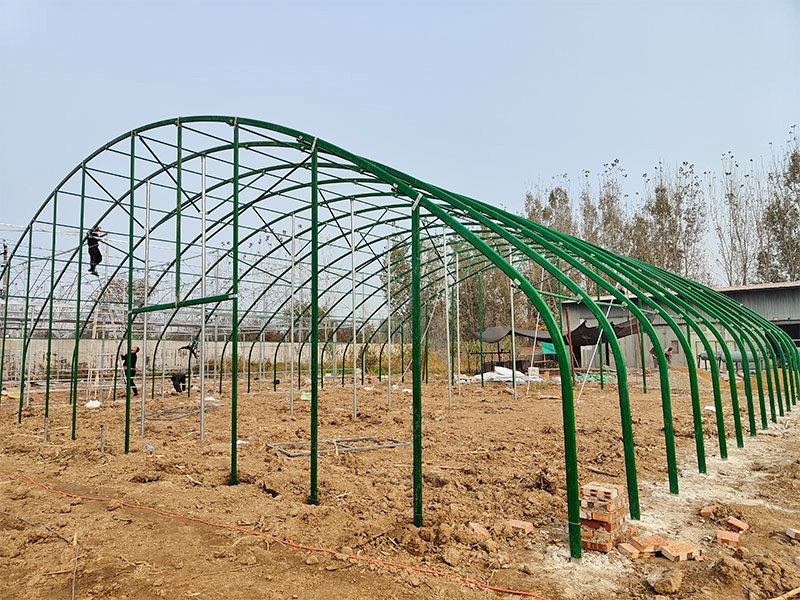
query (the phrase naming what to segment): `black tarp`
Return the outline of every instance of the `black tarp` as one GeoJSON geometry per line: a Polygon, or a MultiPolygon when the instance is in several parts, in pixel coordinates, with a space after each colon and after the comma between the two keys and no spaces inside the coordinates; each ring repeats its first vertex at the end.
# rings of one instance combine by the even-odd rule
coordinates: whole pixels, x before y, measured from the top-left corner
{"type": "MultiPolygon", "coordinates": [[[[584,320],[579,326],[571,331],[569,338],[566,334],[563,336],[565,343],[569,343],[571,336],[572,346],[578,346],[593,345],[597,343],[599,331],[598,327],[589,327],[584,320]]],[[[481,336],[484,343],[496,343],[511,334],[511,326],[499,325],[484,330],[481,336]]],[[[619,339],[638,332],[636,320],[631,319],[619,324],[611,323],[616,335],[619,339]]],[[[537,341],[552,342],[552,337],[548,332],[543,330],[538,331],[520,328],[515,328],[515,335],[533,339],[535,337],[537,341]]]]}
{"type": "MultiPolygon", "coordinates": [[[[563,334],[564,343],[568,346],[572,346],[576,364],[581,365],[580,350],[583,346],[592,346],[597,343],[599,335],[599,326],[587,327],[585,320],[568,334],[563,334]]],[[[499,325],[484,330],[480,336],[484,343],[496,343],[511,334],[511,326],[499,325]]],[[[622,338],[638,332],[638,322],[634,319],[630,319],[618,324],[611,323],[617,338],[622,338]]],[[[546,331],[515,328],[515,335],[537,340],[539,342],[552,342],[552,336],[546,331]]]]}

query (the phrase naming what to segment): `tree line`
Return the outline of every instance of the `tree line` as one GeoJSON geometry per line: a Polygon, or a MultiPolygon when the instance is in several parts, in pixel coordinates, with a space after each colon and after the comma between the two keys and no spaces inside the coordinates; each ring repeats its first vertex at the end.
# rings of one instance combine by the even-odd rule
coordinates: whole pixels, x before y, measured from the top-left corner
{"type": "Polygon", "coordinates": [[[720,171],[698,173],[688,160],[673,168],[660,162],[651,172],[642,174],[640,190],[629,196],[628,174],[618,159],[604,165],[597,182],[593,184],[589,171],[584,171],[580,191],[574,196],[567,174],[555,178],[551,186],[538,186],[526,193],[523,216],[548,227],[577,237],[615,252],[635,258],[704,283],[736,286],[760,283],[800,280],[800,155],[796,127],[791,126],[787,143],[774,151],[767,164],[753,159],[741,161],[730,152],[722,154],[720,171]]]}

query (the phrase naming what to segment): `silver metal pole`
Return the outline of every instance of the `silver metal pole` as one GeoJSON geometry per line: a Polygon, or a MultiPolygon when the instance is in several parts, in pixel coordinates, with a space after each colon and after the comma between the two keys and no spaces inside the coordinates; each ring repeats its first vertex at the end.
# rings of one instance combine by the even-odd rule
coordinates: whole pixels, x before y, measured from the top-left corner
{"type": "Polygon", "coordinates": [[[392,306],[391,287],[391,247],[392,239],[390,236],[387,246],[387,310],[388,314],[387,323],[387,342],[388,354],[387,377],[387,403],[390,407],[392,402],[391,396],[392,384],[391,378],[392,358],[392,314],[393,310],[392,306]]]}
{"type": "MultiPolygon", "coordinates": [[[[149,303],[149,258],[150,214],[151,188],[151,182],[148,178],[146,185],[145,226],[144,271],[144,307],[149,303]]],[[[142,390],[140,404],[140,435],[145,436],[145,418],[147,386],[146,384],[147,358],[147,336],[148,314],[146,311],[143,316],[142,368],[141,372],[142,390]]]]}
{"type": "MultiPolygon", "coordinates": [[[[515,341],[515,321],[514,298],[514,290],[516,279],[512,279],[510,282],[510,300],[511,322],[511,361],[512,377],[513,397],[517,400],[516,364],[515,341]]],[[[513,255],[511,247],[509,247],[509,264],[513,269],[513,255]]]]}
{"type": "MultiPolygon", "coordinates": [[[[218,381],[218,367],[219,363],[218,348],[218,323],[220,311],[219,306],[218,306],[214,316],[214,382],[218,381]]],[[[214,269],[215,295],[219,296],[219,279],[218,275],[219,261],[219,255],[218,251],[215,251],[215,265],[214,269]]]]}
{"type": "Polygon", "coordinates": [[[445,315],[445,326],[446,344],[445,344],[447,368],[448,396],[448,407],[452,408],[453,403],[452,398],[452,368],[451,345],[450,316],[450,297],[448,275],[448,252],[447,237],[445,229],[443,227],[443,260],[444,282],[445,291],[444,295],[445,315]]]}
{"type": "Polygon", "coordinates": [[[352,302],[352,335],[353,357],[353,419],[357,418],[357,384],[356,380],[357,374],[357,356],[358,352],[356,318],[356,306],[357,302],[356,293],[356,282],[355,233],[354,198],[351,198],[351,283],[352,294],[351,296],[352,302]]]}
{"type": "Polygon", "coordinates": [[[455,256],[456,260],[455,278],[456,310],[456,347],[457,351],[456,370],[458,395],[461,395],[461,381],[460,377],[461,373],[461,342],[460,333],[461,329],[460,324],[460,290],[459,267],[459,257],[457,251],[455,256]]]}
{"type": "MultiPolygon", "coordinates": [[[[206,225],[206,157],[204,153],[201,157],[201,280],[201,295],[205,300],[207,296],[206,283],[206,254],[207,248],[206,225]]],[[[206,305],[204,302],[201,306],[201,325],[198,361],[200,365],[199,379],[200,391],[200,439],[204,441],[205,433],[205,352],[206,330],[206,305]]],[[[190,380],[187,385],[192,385],[190,380]]]]}
{"type": "Polygon", "coordinates": [[[290,399],[290,415],[294,416],[294,371],[295,349],[295,261],[296,257],[295,252],[296,221],[295,214],[292,214],[291,261],[291,280],[290,303],[290,399]]]}
{"type": "Polygon", "coordinates": [[[162,340],[161,348],[162,348],[161,356],[162,360],[161,394],[161,398],[163,401],[165,394],[165,389],[166,355],[166,340],[162,340]]]}

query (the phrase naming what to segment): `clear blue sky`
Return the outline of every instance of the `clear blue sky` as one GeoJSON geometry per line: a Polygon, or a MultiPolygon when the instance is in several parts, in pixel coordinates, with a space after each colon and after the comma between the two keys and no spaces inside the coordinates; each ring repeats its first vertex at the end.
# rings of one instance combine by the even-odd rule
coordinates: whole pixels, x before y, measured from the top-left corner
{"type": "MultiPolygon", "coordinates": [[[[577,192],[584,168],[595,174],[616,157],[630,174],[627,192],[637,192],[641,174],[663,160],[670,166],[687,159],[700,171],[719,168],[721,154],[729,150],[740,158],[769,157],[771,143],[783,145],[790,125],[800,122],[800,0],[623,2],[593,2],[399,0],[171,1],[0,0],[0,223],[24,224],[66,173],[101,144],[136,126],[165,118],[193,114],[225,114],[252,117],[300,129],[444,187],[520,211],[526,189],[567,172],[577,192]]],[[[13,240],[18,236],[2,227],[0,236],[13,240]]]]}

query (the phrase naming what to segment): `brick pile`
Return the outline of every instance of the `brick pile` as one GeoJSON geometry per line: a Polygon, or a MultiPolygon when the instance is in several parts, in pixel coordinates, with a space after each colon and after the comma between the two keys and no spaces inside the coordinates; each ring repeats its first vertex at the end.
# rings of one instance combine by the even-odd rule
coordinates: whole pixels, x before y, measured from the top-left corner
{"type": "Polygon", "coordinates": [[[624,493],[624,486],[620,485],[591,482],[580,487],[581,501],[580,522],[581,526],[582,548],[589,550],[608,552],[618,543],[627,541],[635,532],[635,528],[629,528],[627,497],[624,493]]]}

